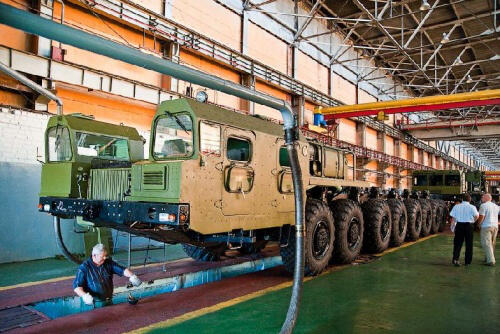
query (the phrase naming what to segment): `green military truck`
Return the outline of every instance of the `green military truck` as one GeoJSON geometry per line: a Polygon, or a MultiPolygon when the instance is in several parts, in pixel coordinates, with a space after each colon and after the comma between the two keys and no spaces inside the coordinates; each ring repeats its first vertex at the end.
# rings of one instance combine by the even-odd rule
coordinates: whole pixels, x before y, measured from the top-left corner
{"type": "MultiPolygon", "coordinates": [[[[90,196],[96,196],[96,189],[89,186],[89,179],[103,168],[113,167],[117,170],[130,169],[131,163],[144,159],[144,146],[143,139],[134,128],[96,121],[90,117],[79,114],[53,116],[49,119],[45,136],[45,162],[42,167],[40,197],[47,198],[76,199],[81,200],[86,199],[90,196]]],[[[83,237],[86,255],[90,254],[91,249],[96,242],[101,242],[112,248],[110,229],[102,228],[81,219],[81,215],[77,215],[77,222],[82,228],[83,237]]],[[[63,204],[54,200],[50,203],[44,202],[44,207],[39,208],[45,211],[50,211],[49,205],[58,206],[63,204]]],[[[61,213],[57,217],[64,218],[75,218],[75,212],[61,213]]],[[[59,221],[56,221],[56,234],[60,237],[59,221]]],[[[111,186],[115,180],[109,180],[111,186]]],[[[65,247],[62,243],[63,253],[65,247]]]]}
{"type": "Polygon", "coordinates": [[[485,177],[484,172],[478,171],[442,170],[432,170],[428,171],[413,171],[412,178],[413,185],[412,190],[420,192],[428,192],[433,199],[437,199],[449,202],[455,202],[460,196],[466,192],[471,194],[473,204],[479,207],[480,203],[481,194],[485,192],[485,177]]]}
{"type": "MultiPolygon", "coordinates": [[[[140,160],[140,140],[136,132],[98,122],[100,132],[107,140],[92,140],[87,143],[69,117],[55,116],[49,123],[47,131],[47,162],[44,166],[39,210],[63,218],[81,217],[95,226],[114,228],[168,243],[182,243],[187,254],[197,260],[216,261],[229,248],[245,253],[256,253],[270,241],[278,242],[285,267],[293,272],[295,248],[293,187],[290,164],[279,124],[190,99],[183,98],[160,103],[152,122],[148,160],[140,160]]],[[[398,245],[406,239],[414,240],[423,235],[422,217],[431,207],[430,200],[398,199],[394,192],[385,199],[375,196],[364,196],[369,183],[348,178],[347,157],[351,152],[325,145],[315,140],[301,136],[297,144],[304,188],[306,229],[305,248],[306,274],[319,274],[331,260],[346,263],[353,261],[363,248],[368,252],[381,252],[391,244],[398,245]]],[[[431,220],[439,221],[443,218],[432,213],[431,220]]]]}

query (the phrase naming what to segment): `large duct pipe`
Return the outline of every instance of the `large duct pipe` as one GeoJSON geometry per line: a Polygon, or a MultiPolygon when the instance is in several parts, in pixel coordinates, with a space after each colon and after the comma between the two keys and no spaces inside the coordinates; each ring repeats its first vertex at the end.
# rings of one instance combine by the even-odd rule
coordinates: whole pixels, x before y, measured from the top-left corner
{"type": "Polygon", "coordinates": [[[57,114],[60,115],[62,114],[63,104],[62,100],[54,94],[23,75],[7,66],[0,61],[0,71],[1,71],[12,77],[40,94],[56,102],[57,106],[57,114]]]}
{"type": "Polygon", "coordinates": [[[285,101],[234,83],[170,61],[165,59],[146,54],[140,51],[85,32],[80,30],[69,27],[2,3],[0,3],[0,23],[37,35],[99,54],[184,80],[199,85],[216,90],[273,108],[280,111],[284,122],[285,141],[291,162],[295,201],[296,255],[293,290],[286,320],[281,329],[281,333],[291,333],[295,325],[299,309],[304,271],[304,260],[303,256],[304,240],[304,220],[303,215],[304,205],[301,172],[295,145],[299,135],[299,131],[289,104],[285,101]]]}

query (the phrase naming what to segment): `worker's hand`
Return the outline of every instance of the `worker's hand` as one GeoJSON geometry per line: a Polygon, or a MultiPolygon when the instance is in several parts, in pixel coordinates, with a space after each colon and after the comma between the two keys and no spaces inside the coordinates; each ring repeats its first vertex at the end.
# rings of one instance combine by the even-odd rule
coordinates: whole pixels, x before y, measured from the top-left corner
{"type": "Polygon", "coordinates": [[[93,298],[91,294],[87,293],[82,296],[81,297],[83,301],[86,305],[93,305],[93,298]]]}
{"type": "Polygon", "coordinates": [[[136,287],[141,286],[142,282],[136,275],[132,275],[129,279],[129,280],[135,288],[136,287]]]}

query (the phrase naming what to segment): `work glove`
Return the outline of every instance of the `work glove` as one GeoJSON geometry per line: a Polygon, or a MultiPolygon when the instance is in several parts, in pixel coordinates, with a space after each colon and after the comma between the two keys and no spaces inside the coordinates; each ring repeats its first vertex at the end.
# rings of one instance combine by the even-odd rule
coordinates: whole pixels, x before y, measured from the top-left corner
{"type": "Polygon", "coordinates": [[[81,297],[83,301],[86,305],[93,305],[93,298],[91,294],[87,293],[82,296],[81,297]]]}
{"type": "Polygon", "coordinates": [[[142,282],[136,275],[132,275],[129,279],[130,283],[135,287],[141,286],[142,282]]]}

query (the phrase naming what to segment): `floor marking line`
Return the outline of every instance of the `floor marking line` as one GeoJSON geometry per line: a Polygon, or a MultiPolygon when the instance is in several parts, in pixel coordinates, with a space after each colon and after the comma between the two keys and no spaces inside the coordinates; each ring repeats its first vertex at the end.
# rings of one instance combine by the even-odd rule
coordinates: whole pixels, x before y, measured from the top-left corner
{"type": "MultiPolygon", "coordinates": [[[[283,283],[248,294],[207,307],[192,311],[176,317],[158,322],[150,325],[127,332],[124,334],[143,334],[159,328],[168,328],[189,320],[191,320],[238,304],[261,296],[268,293],[284,289],[292,286],[294,281],[288,281],[283,283]]],[[[412,242],[408,242],[398,247],[392,248],[380,253],[374,255],[374,256],[381,257],[387,254],[391,253],[400,249],[405,248],[440,235],[441,234],[434,234],[412,242]]],[[[317,276],[309,277],[304,277],[304,283],[321,276],[352,266],[352,264],[343,264],[345,265],[336,266],[326,270],[317,276]]]]}

